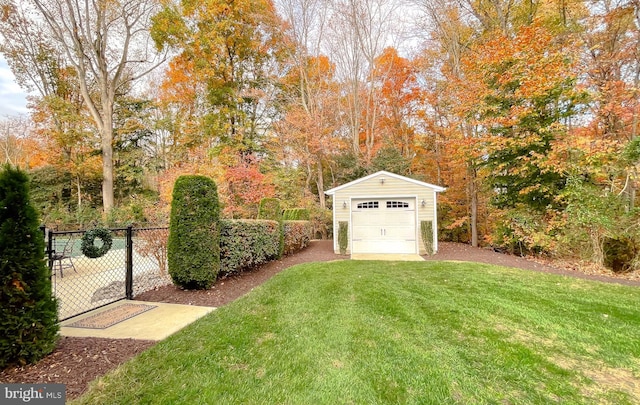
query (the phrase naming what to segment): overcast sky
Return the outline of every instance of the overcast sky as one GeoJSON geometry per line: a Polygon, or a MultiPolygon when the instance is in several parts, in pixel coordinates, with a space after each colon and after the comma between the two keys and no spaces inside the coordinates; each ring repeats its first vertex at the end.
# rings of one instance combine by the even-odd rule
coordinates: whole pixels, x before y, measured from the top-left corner
{"type": "Polygon", "coordinates": [[[4,58],[0,54],[0,118],[11,115],[27,114],[25,94],[19,86],[15,83],[15,79],[8,66],[4,58]]]}

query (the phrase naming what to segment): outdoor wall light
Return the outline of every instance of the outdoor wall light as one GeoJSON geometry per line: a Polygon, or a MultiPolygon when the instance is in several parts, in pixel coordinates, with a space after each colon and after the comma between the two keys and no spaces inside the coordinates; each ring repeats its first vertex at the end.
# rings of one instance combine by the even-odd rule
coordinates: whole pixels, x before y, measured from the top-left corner
{"type": "Polygon", "coordinates": [[[342,207],[344,208],[342,209],[346,209],[347,207],[347,205],[346,201],[343,201],[342,207]]]}
{"type": "Polygon", "coordinates": [[[423,208],[426,206],[426,201],[423,199],[422,198],[421,205],[423,208]]]}
{"type": "Polygon", "coordinates": [[[380,178],[380,183],[383,184],[384,184],[385,180],[385,178],[380,178]]]}

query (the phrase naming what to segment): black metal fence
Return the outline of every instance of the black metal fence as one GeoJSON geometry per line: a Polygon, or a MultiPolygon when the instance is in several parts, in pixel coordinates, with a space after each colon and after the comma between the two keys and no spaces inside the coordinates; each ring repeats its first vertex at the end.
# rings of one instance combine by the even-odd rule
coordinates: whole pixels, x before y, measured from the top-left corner
{"type": "MultiPolygon", "coordinates": [[[[83,236],[87,231],[45,231],[48,263],[51,274],[53,291],[59,302],[59,319],[64,320],[122,299],[131,299],[140,293],[172,283],[167,270],[167,250],[168,228],[128,228],[110,229],[112,237],[112,247],[100,258],[89,258],[82,253],[81,245],[83,236]]],[[[98,238],[94,244],[99,247],[102,241],[98,238]]]]}

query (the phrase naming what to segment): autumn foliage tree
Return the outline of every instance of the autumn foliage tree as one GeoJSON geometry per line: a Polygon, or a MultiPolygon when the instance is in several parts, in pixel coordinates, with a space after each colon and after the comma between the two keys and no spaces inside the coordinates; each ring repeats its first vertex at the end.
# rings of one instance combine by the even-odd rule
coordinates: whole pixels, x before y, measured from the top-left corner
{"type": "Polygon", "coordinates": [[[275,124],[277,137],[270,148],[281,161],[290,166],[297,165],[302,167],[306,175],[305,188],[310,189],[310,183],[314,181],[320,207],[325,209],[324,181],[325,171],[332,167],[334,158],[344,147],[344,143],[339,134],[339,127],[337,103],[339,102],[339,87],[335,79],[335,66],[327,56],[322,55],[315,57],[306,57],[304,64],[282,79],[287,92],[283,95],[285,104],[283,118],[275,124]]]}
{"type": "MultiPolygon", "coordinates": [[[[497,208],[509,211],[506,215],[500,217],[507,230],[501,233],[519,240],[535,232],[549,233],[545,225],[538,229],[529,226],[533,221],[528,215],[536,212],[544,215],[561,210],[565,204],[559,196],[566,185],[566,166],[551,153],[557,143],[561,143],[567,136],[567,120],[575,115],[585,97],[576,85],[575,60],[562,41],[558,41],[550,32],[538,23],[520,28],[514,37],[498,34],[473,50],[475,57],[464,60],[464,81],[460,82],[466,115],[481,132],[481,147],[486,157],[484,165],[491,172],[486,178],[486,184],[493,192],[492,201],[497,208]]],[[[545,245],[540,240],[528,245],[545,245]]]]}
{"type": "Polygon", "coordinates": [[[219,0],[207,2],[185,0],[177,4],[168,4],[154,17],[151,34],[159,48],[170,48],[178,51],[178,55],[171,61],[164,87],[174,100],[188,100],[188,107],[194,109],[192,116],[198,119],[196,131],[189,136],[192,142],[210,147],[230,147],[242,153],[249,153],[261,147],[261,139],[265,129],[264,120],[273,114],[271,101],[275,92],[274,79],[285,44],[279,29],[282,24],[271,1],[231,1],[219,0]]]}
{"type": "Polygon", "coordinates": [[[223,213],[226,217],[233,218],[255,218],[258,213],[258,207],[261,199],[270,197],[274,195],[274,188],[267,175],[262,174],[257,163],[254,159],[247,158],[239,161],[235,165],[227,167],[224,173],[224,178],[221,188],[222,195],[223,213]]]}
{"type": "Polygon", "coordinates": [[[405,158],[410,158],[414,152],[415,134],[417,117],[424,91],[418,83],[417,70],[416,66],[408,59],[400,56],[395,48],[388,47],[376,58],[374,67],[378,97],[380,117],[378,125],[378,130],[381,138],[377,144],[376,150],[382,145],[394,148],[405,158]]]}
{"type": "Polygon", "coordinates": [[[465,62],[466,84],[464,88],[467,98],[469,116],[477,120],[485,132],[484,146],[487,153],[487,164],[492,173],[488,184],[495,190],[494,203],[500,208],[512,208],[520,204],[539,211],[559,207],[556,197],[565,185],[565,175],[559,162],[550,161],[548,156],[555,143],[566,137],[566,119],[575,115],[580,103],[584,100],[584,94],[576,88],[575,62],[548,30],[537,24],[520,28],[514,38],[498,35],[475,50],[476,57],[465,62]]]}
{"type": "Polygon", "coordinates": [[[623,157],[624,149],[639,136],[640,92],[640,60],[638,53],[640,42],[640,6],[637,2],[615,1],[598,1],[593,3],[592,12],[585,20],[587,27],[598,27],[598,29],[587,29],[582,36],[585,50],[583,54],[586,77],[586,85],[592,93],[590,112],[594,117],[582,135],[587,136],[598,152],[605,152],[600,155],[602,164],[591,169],[598,172],[596,181],[601,188],[615,191],[625,198],[628,208],[632,209],[636,204],[637,173],[633,165],[627,165],[623,157]]]}
{"type": "Polygon", "coordinates": [[[22,116],[13,116],[0,120],[0,163],[10,165],[27,169],[41,167],[46,163],[47,157],[40,139],[34,135],[33,123],[26,117],[22,116]]]}
{"type": "MultiPolygon", "coordinates": [[[[640,74],[640,15],[637,1],[606,0],[564,2],[511,0],[414,0],[410,15],[419,18],[418,25],[404,24],[405,5],[398,0],[273,0],[150,1],[77,3],[58,0],[9,1],[0,11],[1,49],[21,84],[39,92],[31,101],[36,139],[3,138],[5,160],[53,166],[38,171],[46,181],[62,179],[65,185],[39,195],[74,196],[77,207],[86,206],[97,193],[92,189],[96,179],[110,181],[101,162],[113,161],[116,204],[136,199],[147,183],[158,186],[161,202],[146,211],[166,212],[175,178],[184,174],[203,174],[215,180],[220,189],[224,216],[254,218],[260,197],[278,197],[286,207],[305,206],[320,218],[330,204],[323,191],[383,168],[448,188],[439,198],[441,237],[466,243],[499,245],[521,252],[592,252],[594,261],[604,262],[605,243],[619,247],[640,239],[635,233],[637,181],[640,165],[637,158],[640,74]],[[174,56],[149,84],[146,94],[153,102],[132,94],[132,80],[141,73],[135,60],[119,64],[111,57],[126,47],[126,29],[118,34],[93,24],[99,16],[137,15],[138,10],[130,4],[158,11],[151,20],[141,14],[141,41],[150,32],[157,48],[174,56]],[[77,31],[62,29],[70,6],[86,10],[77,31]],[[24,158],[26,149],[40,145],[40,152],[24,158]],[[38,9],[43,18],[33,20],[27,12],[38,9]],[[59,41],[62,30],[64,39],[76,38],[75,46],[59,41]],[[68,53],[79,46],[84,53],[68,53]]],[[[145,49],[143,40],[133,48],[145,49]]]]}
{"type": "Polygon", "coordinates": [[[43,146],[43,152],[47,158],[47,163],[59,170],[68,172],[73,183],[69,185],[74,192],[76,210],[81,211],[84,204],[90,199],[84,189],[92,181],[88,179],[100,179],[102,175],[102,163],[99,152],[100,148],[100,137],[90,123],[91,119],[85,108],[77,83],[77,75],[73,69],[60,67],[54,64],[49,71],[51,76],[48,83],[49,93],[32,100],[32,119],[35,125],[35,131],[38,138],[42,140],[43,146]],[[59,152],[56,154],[47,153],[54,150],[59,152]]]}
{"type": "Polygon", "coordinates": [[[148,45],[148,21],[157,6],[157,2],[151,0],[86,2],[54,0],[31,0],[22,2],[8,1],[2,9],[9,24],[2,26],[3,36],[16,39],[13,49],[20,49],[27,58],[15,57],[14,70],[29,81],[41,84],[41,95],[52,94],[46,89],[49,78],[36,74],[29,75],[29,69],[39,73],[45,72],[40,67],[46,59],[54,61],[61,68],[70,67],[75,71],[77,90],[99,136],[102,162],[102,196],[104,213],[109,213],[114,206],[114,179],[113,154],[114,132],[114,109],[116,97],[135,80],[145,75],[163,60],[148,45]],[[23,35],[32,26],[37,35],[23,35]]]}

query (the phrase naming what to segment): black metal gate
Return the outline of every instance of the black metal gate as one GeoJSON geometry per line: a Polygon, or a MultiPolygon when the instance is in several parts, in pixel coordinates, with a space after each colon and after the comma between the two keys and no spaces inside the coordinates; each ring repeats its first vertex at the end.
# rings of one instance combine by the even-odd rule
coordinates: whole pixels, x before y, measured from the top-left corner
{"type": "MultiPolygon", "coordinates": [[[[123,228],[109,229],[112,236],[112,247],[100,258],[89,258],[82,253],[81,245],[83,235],[88,231],[46,231],[48,264],[51,274],[53,291],[58,300],[59,307],[58,314],[60,320],[64,320],[123,299],[132,299],[137,294],[172,282],[167,272],[166,255],[166,244],[169,228],[138,228],[129,227],[123,228]]],[[[96,238],[95,245],[99,247],[101,241],[96,238]]]]}

